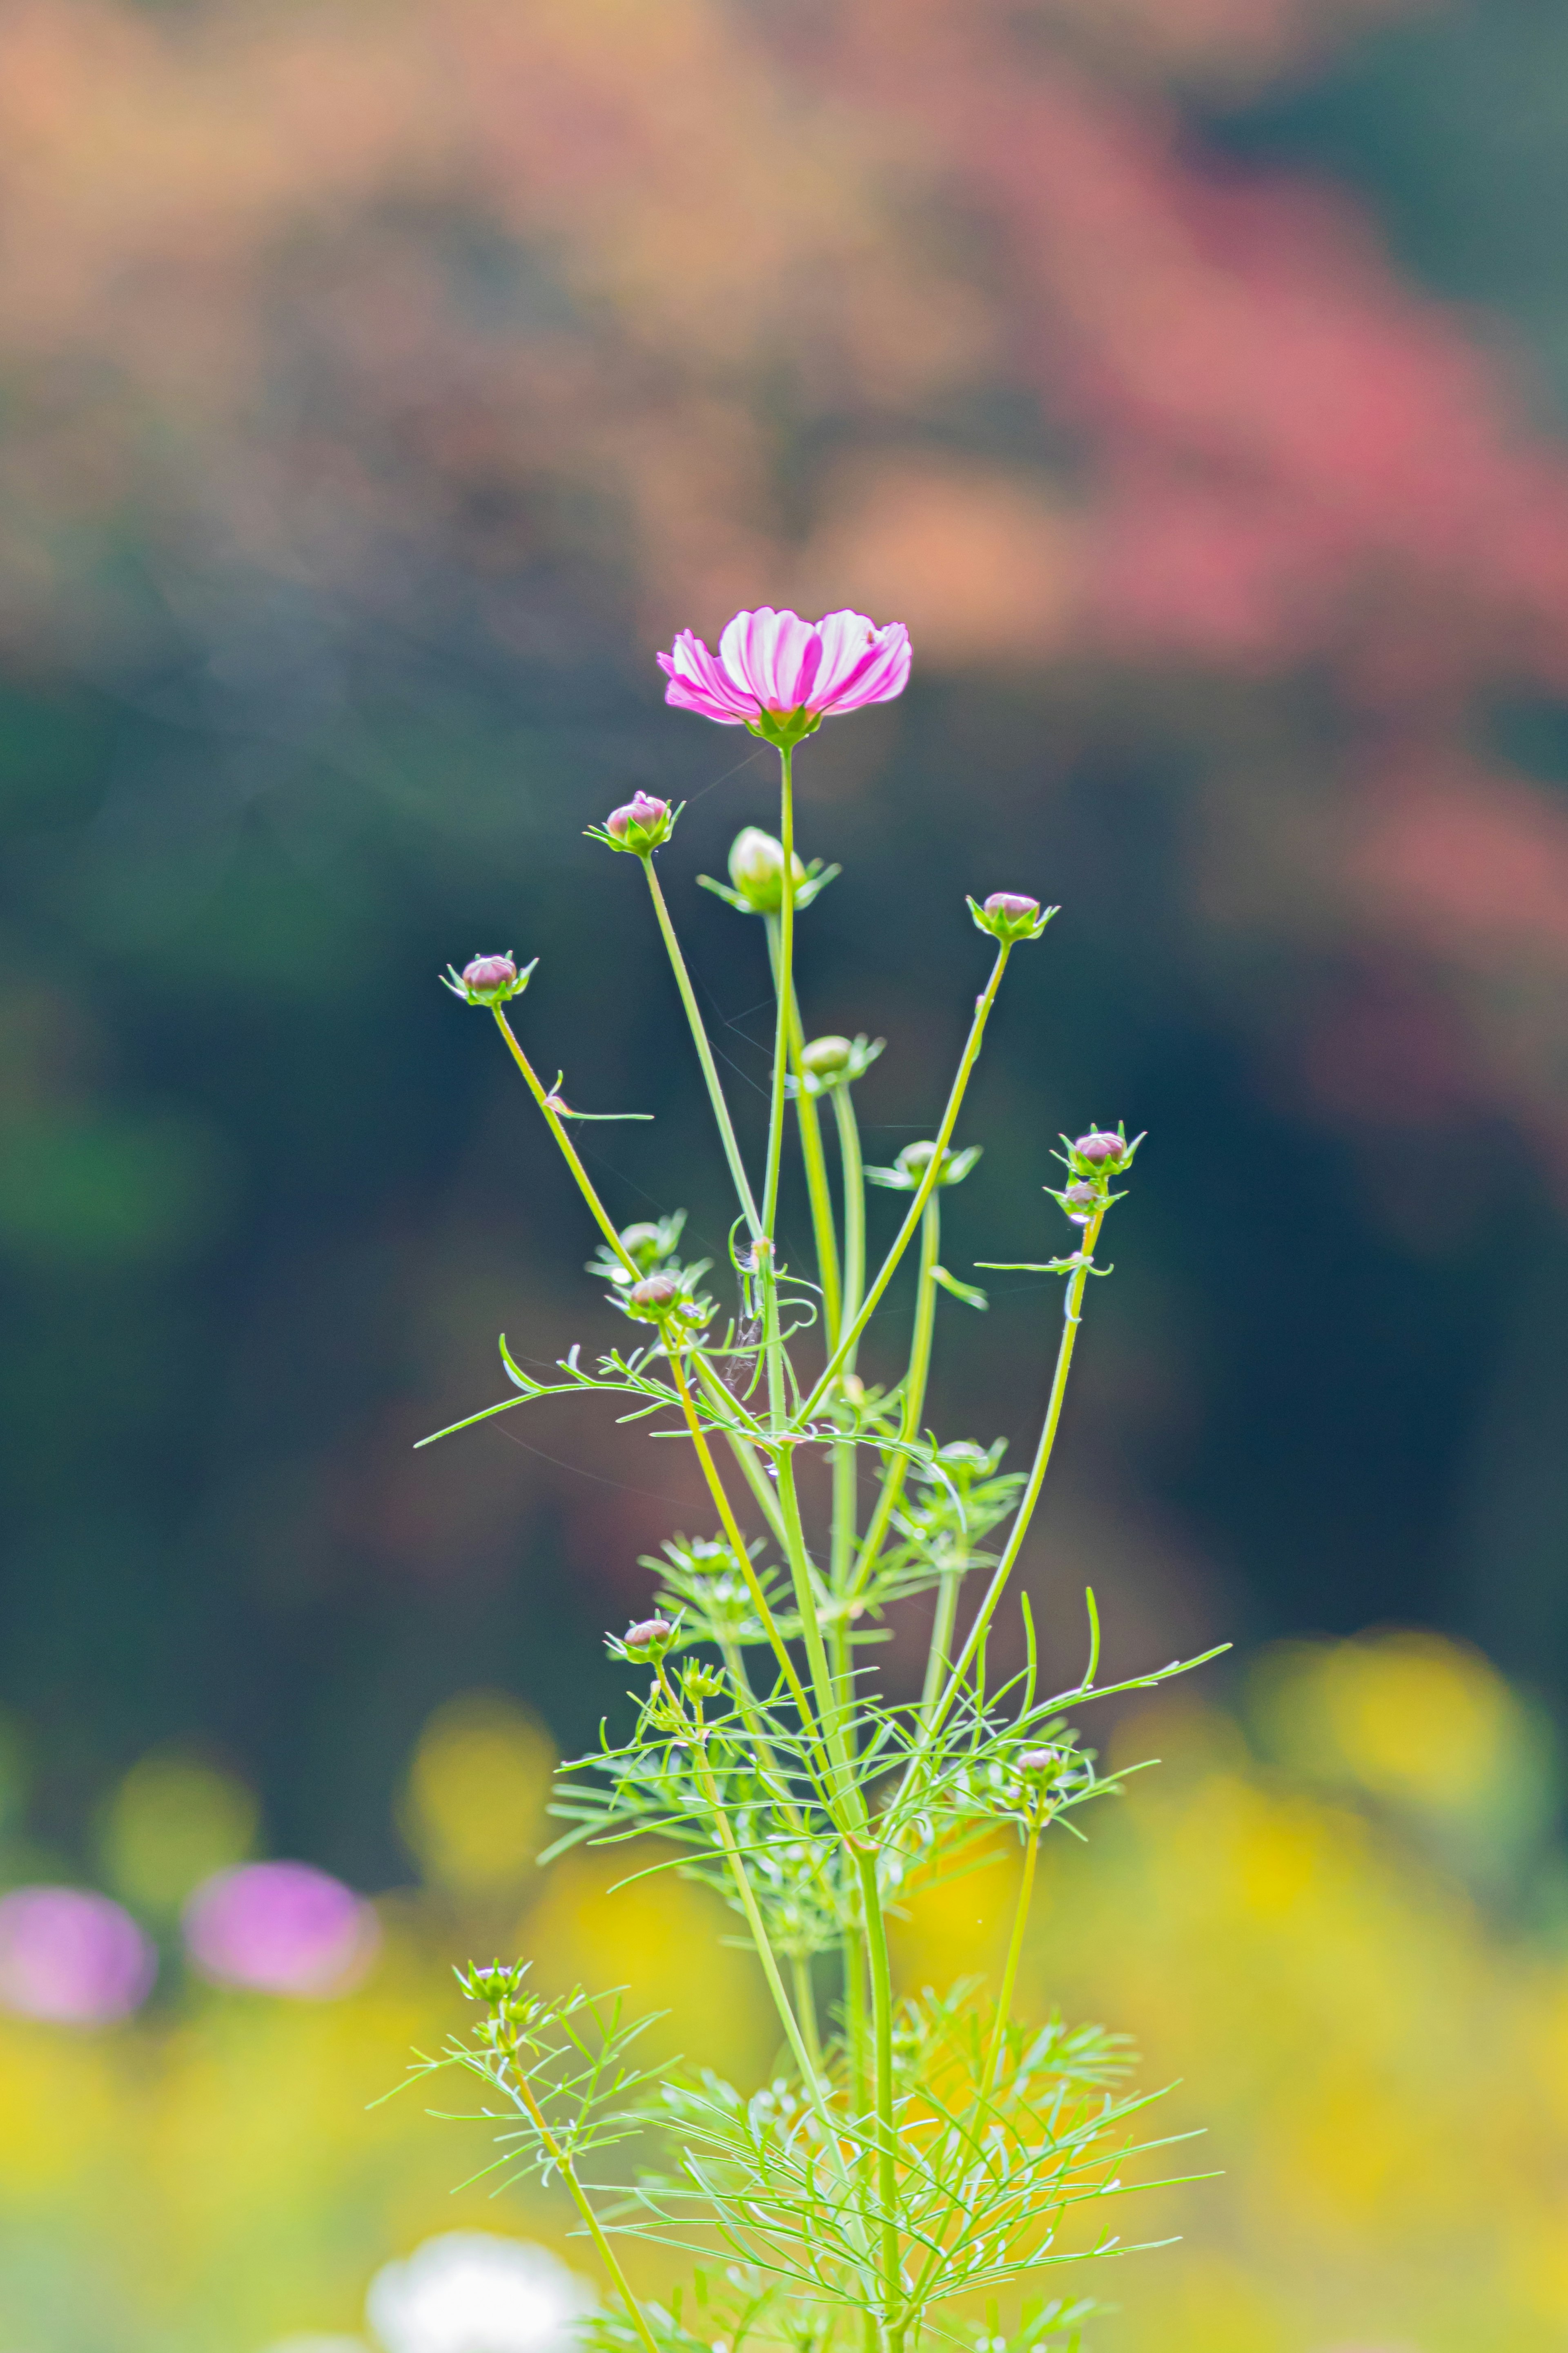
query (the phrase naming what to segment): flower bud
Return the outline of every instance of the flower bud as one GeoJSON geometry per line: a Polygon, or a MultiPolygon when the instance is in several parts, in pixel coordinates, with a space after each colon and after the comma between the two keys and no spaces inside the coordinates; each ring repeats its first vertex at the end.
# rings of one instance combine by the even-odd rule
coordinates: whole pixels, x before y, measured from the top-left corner
{"type": "Polygon", "coordinates": [[[1042,909],[1037,900],[1026,894],[1005,892],[993,892],[981,906],[971,898],[968,902],[976,925],[1005,944],[1037,938],[1058,910],[1042,909]]]}
{"type": "Polygon", "coordinates": [[[668,839],[677,815],[665,801],[638,790],[630,802],[613,810],[605,822],[604,832],[611,838],[615,845],[637,855],[646,856],[668,839]]]}
{"type": "MultiPolygon", "coordinates": [[[[733,886],[751,912],[762,914],[775,913],[782,907],[784,853],[780,840],[753,827],[747,827],[736,837],[729,855],[729,871],[733,886]]],[[[806,870],[797,855],[791,858],[796,890],[806,881],[806,870]]]]}
{"type": "Polygon", "coordinates": [[[504,955],[477,955],[459,973],[448,965],[442,984],[471,1004],[495,1007],[518,995],[526,987],[538,960],[520,971],[510,952],[504,955]]]}
{"type": "Polygon", "coordinates": [[[1110,1132],[1095,1130],[1074,1141],[1072,1149],[1079,1157],[1097,1167],[1119,1166],[1126,1155],[1127,1145],[1123,1138],[1110,1132]]]}
{"type": "Polygon", "coordinates": [[[1021,1753],[1016,1759],[1018,1770],[1029,1773],[1043,1773],[1050,1771],[1058,1767],[1061,1761],[1058,1753],[1049,1748],[1042,1748],[1021,1753]]]}
{"type": "Polygon", "coordinates": [[[475,956],[463,969],[460,977],[465,989],[473,997],[482,1001],[498,1001],[510,993],[518,977],[517,968],[512,958],[506,955],[475,956]]]}
{"type": "Polygon", "coordinates": [[[648,1266],[660,1253],[660,1247],[663,1238],[659,1226],[651,1222],[637,1222],[622,1230],[620,1236],[621,1244],[630,1258],[641,1267],[648,1266]]]}
{"type": "Polygon", "coordinates": [[[1080,1180],[1066,1187],[1060,1198],[1069,1218],[1080,1224],[1085,1223],[1101,1201],[1101,1194],[1091,1182],[1080,1180]]]}
{"type": "Polygon", "coordinates": [[[837,1076],[847,1070],[852,1058],[853,1049],[848,1039],[837,1035],[826,1035],[810,1042],[802,1050],[800,1059],[803,1071],[817,1079],[829,1080],[837,1076]]]}
{"type": "Polygon", "coordinates": [[[673,1631],[671,1625],[661,1618],[655,1618],[631,1625],[622,1640],[628,1650],[649,1650],[668,1642],[673,1631]]]}
{"type": "Polygon", "coordinates": [[[681,1296],[681,1287],[678,1279],[668,1274],[657,1274],[647,1277],[632,1286],[627,1295],[628,1304],[648,1316],[657,1317],[673,1305],[681,1296]]]}

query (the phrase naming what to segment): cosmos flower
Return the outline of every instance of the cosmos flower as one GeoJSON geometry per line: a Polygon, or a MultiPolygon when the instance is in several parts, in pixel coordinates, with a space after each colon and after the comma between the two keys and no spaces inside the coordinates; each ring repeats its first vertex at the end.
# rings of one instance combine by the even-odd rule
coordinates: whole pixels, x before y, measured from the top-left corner
{"type": "Polygon", "coordinates": [[[864,616],[845,609],[810,623],[791,611],[764,607],[737,614],[721,632],[716,655],[689,629],[679,633],[671,652],[657,657],[668,680],[665,701],[724,724],[742,724],[770,741],[794,744],[814,730],[823,720],[899,696],[908,681],[911,656],[907,628],[898,622],[879,628],[864,616]]]}

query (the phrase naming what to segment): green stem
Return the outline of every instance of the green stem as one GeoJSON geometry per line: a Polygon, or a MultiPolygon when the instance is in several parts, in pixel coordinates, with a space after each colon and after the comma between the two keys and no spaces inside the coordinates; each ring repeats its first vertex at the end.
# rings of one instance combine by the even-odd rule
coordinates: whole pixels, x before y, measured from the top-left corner
{"type": "Polygon", "coordinates": [[[702,1018],[650,855],[642,860],[655,910],[686,1012],[732,1179],[753,1241],[763,1230],[742,1157],[702,1018]]]}
{"type": "Polygon", "coordinates": [[[781,785],[781,902],[778,918],[777,1010],[770,1119],[762,1224],[763,1232],[771,1239],[775,1229],[782,1155],[793,971],[795,901],[793,776],[793,749],[780,744],[781,785]]]}
{"type": "MultiPolygon", "coordinates": [[[[932,1193],[924,1214],[910,1356],[904,1382],[900,1437],[907,1446],[917,1437],[923,1410],[931,1361],[937,1290],[934,1273],[940,1257],[940,1196],[932,1193]]],[[[852,1591],[858,1595],[866,1589],[905,1483],[910,1458],[900,1451],[889,1465],[863,1546],[852,1591]]]]}
{"type": "MultiPolygon", "coordinates": [[[[844,1199],[845,1261],[842,1329],[853,1325],[859,1314],[865,1277],[865,1190],[862,1153],[849,1084],[845,1081],[831,1090],[840,1151],[844,1199]]],[[[853,1372],[857,1347],[853,1340],[841,1370],[853,1372]]]]}
{"type": "MultiPolygon", "coordinates": [[[[805,1039],[797,995],[792,984],[788,1002],[789,1069],[795,1081],[797,1118],[822,1296],[825,1336],[829,1353],[837,1343],[843,1314],[837,1242],[816,1098],[805,1091],[801,1058],[805,1039]]],[[[777,917],[765,917],[771,963],[776,989],[780,983],[781,955],[777,917]]]]}
{"type": "Polygon", "coordinates": [[[901,2336],[902,2282],[900,2257],[897,2138],[893,2116],[892,1996],[890,1967],[874,1849],[857,1840],[854,1850],[861,1883],[870,1967],[874,2052],[874,2096],[878,2132],[878,2184],[880,2212],[885,2335],[890,2346],[901,2336]]]}
{"type": "Polygon", "coordinates": [[[981,1050],[985,1027],[1008,959],[1010,942],[1000,942],[994,967],[976,1006],[969,1035],[935,1140],[931,1159],[893,1244],[856,1316],[848,1319],[838,1345],[814,1389],[802,1405],[794,1426],[803,1428],[844,1370],[916,1230],[935,1187],[972,1073],[981,1050]]]}
{"type": "Polygon", "coordinates": [[[699,1741],[694,1747],[694,1772],[711,1812],[716,1832],[784,2030],[804,2083],[831,2139],[837,2139],[823,2103],[823,2085],[819,2063],[815,2064],[792,2005],[742,1857],[736,1843],[714,1776],[699,1741]]]}
{"type": "Polygon", "coordinates": [[[491,1008],[500,1029],[517,1065],[541,1109],[570,1167],[584,1200],[614,1252],[635,1280],[640,1279],[640,1271],[620,1240],[619,1234],[603,1206],[558,1115],[552,1107],[551,1099],[517,1039],[500,1004],[491,1008]]]}
{"type": "Polygon", "coordinates": [[[676,1345],[667,1335],[668,1360],[700,1467],[750,1596],[768,1635],[784,1676],[798,1708],[805,1737],[816,1746],[824,1769],[828,1760],[822,1751],[822,1735],[755,1571],[703,1431],[676,1345]]]}
{"type": "Polygon", "coordinates": [[[1026,1845],[1024,1867],[982,2089],[982,2098],[988,2096],[994,2087],[1001,2058],[1032,1897],[1041,1831],[1037,1823],[1031,1831],[1026,1845]]]}
{"type": "Polygon", "coordinates": [[[797,1953],[792,1958],[794,2005],[801,2025],[802,2034],[816,2073],[821,2078],[824,2071],[810,1958],[797,1953]]]}
{"type": "Polygon", "coordinates": [[[963,1560],[945,1568],[942,1574],[931,1636],[920,1710],[920,1720],[923,1724],[929,1716],[944,1672],[948,1670],[960,1589],[967,1563],[967,1554],[963,1560]]]}
{"type": "MultiPolygon", "coordinates": [[[[1097,1212],[1084,1233],[1079,1265],[1067,1282],[1062,1332],[1049,1398],[1030,1476],[1005,1549],[1000,1557],[959,1659],[950,1673],[941,1697],[922,1733],[921,1752],[936,1736],[969,1672],[1020,1552],[1048,1470],[1059,1424],[1094,1248],[1104,1212],[1097,1212]]],[[[910,1769],[920,1761],[919,1750],[910,1769]]]]}
{"type": "Polygon", "coordinates": [[[853,1761],[845,1734],[843,1714],[830,1671],[817,1607],[814,1576],[805,1543],[794,1475],[793,1450],[785,1444],[777,1454],[780,1504],[784,1525],[785,1545],[817,1709],[836,1770],[836,1803],[830,1810],[840,1831],[863,1829],[867,1817],[865,1802],[855,1778],[853,1761]]]}
{"type": "Polygon", "coordinates": [[[576,2207],[601,2259],[647,2353],[662,2353],[579,2179],[570,2156],[563,2150],[551,2130],[518,2064],[515,2051],[511,2053],[518,2096],[576,2207]]]}

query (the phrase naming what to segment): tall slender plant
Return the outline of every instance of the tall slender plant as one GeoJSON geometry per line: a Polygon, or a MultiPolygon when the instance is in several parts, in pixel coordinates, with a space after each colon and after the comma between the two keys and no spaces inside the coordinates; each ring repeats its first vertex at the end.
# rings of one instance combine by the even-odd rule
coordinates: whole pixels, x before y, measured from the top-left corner
{"type": "Polygon", "coordinates": [[[448,986],[491,1013],[602,1237],[591,1267],[633,1329],[589,1370],[575,1347],[543,1381],[500,1349],[516,1394],[452,1426],[455,1430],[544,1398],[594,1391],[690,1444],[713,1507],[714,1534],[664,1544],[652,1613],[608,1643],[614,1660],[647,1672],[629,1735],[563,1768],[553,1809],[569,1827],[553,1849],[656,1839],[658,1862],[713,1886],[742,1918],[778,2019],[778,2074],[750,2097],[710,2074],[649,2072],[617,1996],[533,1992],[526,1962],[471,1968],[464,1978],[479,2023],[416,2071],[460,2065],[482,2079],[503,2173],[560,2179],[603,2262],[616,2299],[595,2325],[603,2348],[662,2353],[745,2340],[890,2353],[977,2329],[989,2353],[1078,2345],[1093,2301],[1051,2291],[1062,2265],[1121,2250],[1107,2208],[1152,2140],[1120,2037],[1016,2014],[1016,1998],[1041,1839],[1114,1786],[1069,1721],[1068,1707],[1162,1680],[1178,1667],[1103,1686],[1092,1593],[1089,1665],[1070,1692],[1042,1693],[1026,1599],[1026,1665],[992,1687],[987,1644],[1048,1472],[1102,1228],[1139,1149],[1121,1126],[1063,1140],[1061,1181],[1047,1188],[1077,1232],[1071,1248],[1028,1271],[1061,1278],[1064,1309],[1038,1441],[1027,1472],[1002,1470],[1003,1443],[937,1442],[924,1418],[939,1292],[983,1308],[985,1297],[941,1263],[941,1201],[979,1155],[954,1144],[966,1092],[1014,950],[1040,938],[1056,910],[1010,892],[968,904],[994,955],[935,1134],[884,1169],[864,1168],[852,1092],[880,1043],[805,1034],[795,986],[796,919],[837,871],[803,864],[795,849],[794,754],[825,719],[900,693],[910,666],[907,632],[843,611],[813,625],[769,607],[733,618],[714,653],[686,631],[665,657],[668,701],[773,744],[782,770],[779,835],[743,831],[720,894],[765,924],[777,1000],[769,1124],[761,1173],[749,1169],[654,863],[681,811],[641,792],[592,833],[640,864],[707,1085],[738,1206],[721,1282],[681,1253],[683,1213],[618,1229],[574,1150],[561,1080],[544,1084],[507,1016],[531,975],[508,956],[479,956],[448,986]],[[999,1983],[900,1992],[886,1927],[903,1902],[1005,1839],[1023,1849],[1016,1903],[999,1983]],[[909,1253],[917,1261],[912,1343],[902,1380],[881,1388],[858,1371],[861,1340],[909,1253]],[[920,1597],[931,1622],[919,1696],[884,1694],[864,1658],[888,1612],[920,1597]],[[664,2306],[634,2292],[618,2251],[629,2236],[694,2256],[695,2289],[664,2306]],[[816,1264],[809,1276],[785,1263],[777,1246],[781,1173],[793,1124],[810,1206],[816,1264]],[[906,1197],[896,1234],[874,1271],[867,1260],[866,1181],[906,1197]],[[822,1461],[830,1502],[819,1527],[802,1499],[802,1465],[822,1461]],[[632,2138],[656,2164],[622,2182],[605,2153],[632,2138]],[[833,1187],[823,1110],[830,1112],[840,1183],[833,1187]]]}

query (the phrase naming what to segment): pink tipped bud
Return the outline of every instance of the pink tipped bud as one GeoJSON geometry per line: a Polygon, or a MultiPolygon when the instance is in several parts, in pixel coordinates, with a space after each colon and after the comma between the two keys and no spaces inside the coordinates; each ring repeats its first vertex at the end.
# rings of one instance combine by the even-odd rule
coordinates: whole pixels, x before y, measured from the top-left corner
{"type": "Polygon", "coordinates": [[[669,1307],[680,1297],[680,1284],[677,1279],[668,1274],[657,1274],[643,1279],[632,1286],[627,1295],[631,1306],[658,1314],[669,1307]]]}
{"type": "Polygon", "coordinates": [[[651,1649],[668,1641],[673,1630],[671,1625],[661,1618],[657,1617],[630,1626],[623,1639],[626,1649],[651,1649]]]}
{"type": "Polygon", "coordinates": [[[1057,1752],[1047,1747],[1021,1753],[1016,1760],[1019,1770],[1030,1773],[1045,1773],[1059,1766],[1060,1759],[1057,1752]]]}
{"type": "Polygon", "coordinates": [[[1004,944],[1037,938],[1057,910],[1042,908],[1037,900],[1026,894],[1005,892],[993,892],[981,906],[972,899],[968,902],[976,925],[1004,944]]]}
{"type": "Polygon", "coordinates": [[[1127,1145],[1121,1137],[1109,1132],[1096,1130],[1076,1140],[1071,1149],[1079,1157],[1097,1167],[1118,1166],[1126,1155],[1127,1145]]]}
{"type": "Polygon", "coordinates": [[[677,814],[666,801],[638,790],[630,802],[613,810],[605,820],[603,832],[615,846],[639,856],[647,856],[668,839],[677,814]]]}
{"type": "Polygon", "coordinates": [[[1082,1225],[1101,1203],[1102,1196],[1092,1183],[1080,1179],[1064,1189],[1061,1198],[1069,1217],[1082,1225]]]}
{"type": "Polygon", "coordinates": [[[500,998],[511,992],[518,978],[517,967],[510,955],[482,955],[473,958],[464,968],[460,976],[464,987],[471,997],[485,1001],[500,998]]]}

